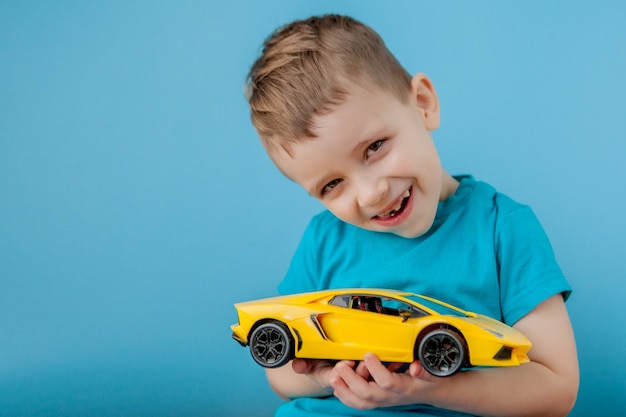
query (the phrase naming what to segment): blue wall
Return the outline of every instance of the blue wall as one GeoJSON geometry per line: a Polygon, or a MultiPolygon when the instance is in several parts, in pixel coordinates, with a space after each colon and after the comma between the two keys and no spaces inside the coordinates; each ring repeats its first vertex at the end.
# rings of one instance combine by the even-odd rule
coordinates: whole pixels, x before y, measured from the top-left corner
{"type": "Polygon", "coordinates": [[[624,187],[626,67],[626,8],[622,2],[516,2],[250,1],[234,0],[227,2],[187,1],[55,1],[0,1],[0,416],[211,416],[269,416],[279,402],[266,385],[262,371],[230,337],[229,325],[236,320],[233,302],[273,295],[308,218],[321,207],[280,175],[265,156],[251,125],[242,92],[244,77],[264,37],[277,26],[295,18],[326,12],[349,13],[376,28],[409,71],[429,73],[440,95],[444,122],[435,136],[445,166],[453,173],[469,172],[534,207],[552,239],[556,254],[575,290],[569,306],[577,337],[582,371],[581,393],[573,415],[619,414],[626,406],[625,335],[624,329],[626,202],[624,187]]]}

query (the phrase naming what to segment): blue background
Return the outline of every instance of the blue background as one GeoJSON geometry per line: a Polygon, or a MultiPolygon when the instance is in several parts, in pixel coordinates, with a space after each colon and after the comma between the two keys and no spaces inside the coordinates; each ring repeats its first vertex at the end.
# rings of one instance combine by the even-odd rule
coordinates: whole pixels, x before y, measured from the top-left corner
{"type": "Polygon", "coordinates": [[[0,1],[0,416],[269,416],[281,401],[267,387],[262,369],[230,337],[229,325],[236,320],[233,302],[273,295],[308,219],[322,207],[279,174],[264,153],[251,126],[243,93],[244,78],[264,38],[276,27],[291,20],[325,12],[349,13],[375,28],[408,70],[428,73],[437,88],[442,105],[442,127],[434,134],[444,165],[452,173],[471,173],[535,208],[553,243],[558,258],[575,291],[568,304],[578,341],[582,381],[574,416],[620,414],[626,406],[626,333],[624,329],[626,202],[624,187],[626,64],[626,8],[623,2],[375,1],[164,1],[0,1]]]}

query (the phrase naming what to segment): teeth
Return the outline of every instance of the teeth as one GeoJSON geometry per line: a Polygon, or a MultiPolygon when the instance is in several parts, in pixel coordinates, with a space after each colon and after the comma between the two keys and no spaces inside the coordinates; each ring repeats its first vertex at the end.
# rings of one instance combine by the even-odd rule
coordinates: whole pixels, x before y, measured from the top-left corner
{"type": "Polygon", "coordinates": [[[394,217],[397,213],[402,207],[402,205],[405,199],[410,196],[410,191],[411,190],[407,189],[402,196],[402,198],[399,202],[397,206],[390,210],[387,215],[380,216],[383,217],[394,217]]]}

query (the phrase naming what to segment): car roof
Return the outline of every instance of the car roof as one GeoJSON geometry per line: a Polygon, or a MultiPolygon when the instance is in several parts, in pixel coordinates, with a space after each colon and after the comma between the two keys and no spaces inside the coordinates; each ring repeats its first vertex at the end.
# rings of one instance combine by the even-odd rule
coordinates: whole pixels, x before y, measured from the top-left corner
{"type": "MultiPolygon", "coordinates": [[[[273,303],[294,304],[307,304],[315,302],[319,300],[335,296],[348,295],[391,297],[416,297],[420,299],[447,307],[465,315],[475,315],[475,313],[468,312],[442,301],[426,296],[410,292],[391,289],[371,288],[343,288],[339,289],[333,289],[287,295],[269,298],[250,301],[236,304],[237,307],[249,306],[257,304],[269,304],[273,303]]],[[[438,313],[426,304],[421,306],[433,313],[438,313]]],[[[415,300],[409,300],[415,303],[415,300]]]]}

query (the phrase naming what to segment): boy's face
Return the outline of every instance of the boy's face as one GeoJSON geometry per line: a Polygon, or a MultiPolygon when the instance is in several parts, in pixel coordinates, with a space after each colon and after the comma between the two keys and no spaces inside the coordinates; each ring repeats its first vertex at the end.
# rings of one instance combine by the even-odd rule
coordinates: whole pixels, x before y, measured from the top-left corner
{"type": "Polygon", "coordinates": [[[389,93],[371,88],[355,86],[342,104],[335,107],[329,114],[316,117],[314,121],[316,138],[302,140],[291,147],[291,156],[282,150],[271,153],[271,157],[282,172],[307,190],[309,194],[317,198],[337,217],[348,223],[368,230],[391,233],[408,238],[420,236],[432,226],[439,200],[445,198],[442,184],[443,170],[429,131],[439,126],[439,109],[436,94],[427,78],[419,73],[414,79],[410,99],[404,104],[389,93]]]}

